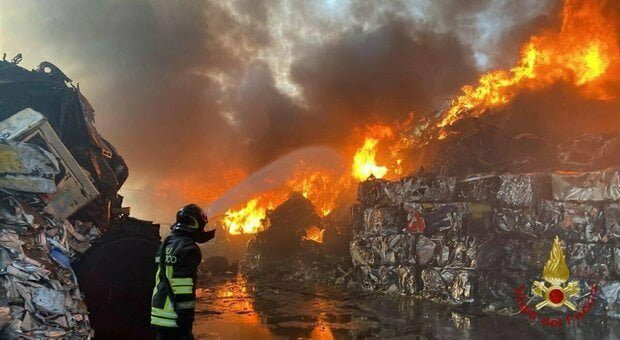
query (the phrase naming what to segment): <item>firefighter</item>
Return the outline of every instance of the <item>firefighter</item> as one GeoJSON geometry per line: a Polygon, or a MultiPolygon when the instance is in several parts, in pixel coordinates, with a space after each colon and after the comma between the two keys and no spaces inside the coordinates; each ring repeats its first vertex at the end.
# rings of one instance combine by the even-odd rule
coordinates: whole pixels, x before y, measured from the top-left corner
{"type": "Polygon", "coordinates": [[[170,234],[163,242],[156,255],[156,262],[158,267],[152,299],[151,322],[157,333],[157,339],[193,339],[192,332],[192,326],[194,318],[195,294],[195,288],[197,272],[197,268],[202,258],[200,249],[197,244],[207,242],[215,236],[215,230],[205,231],[205,227],[208,222],[207,214],[198,206],[193,203],[180,209],[176,216],[176,223],[172,225],[170,234]]]}

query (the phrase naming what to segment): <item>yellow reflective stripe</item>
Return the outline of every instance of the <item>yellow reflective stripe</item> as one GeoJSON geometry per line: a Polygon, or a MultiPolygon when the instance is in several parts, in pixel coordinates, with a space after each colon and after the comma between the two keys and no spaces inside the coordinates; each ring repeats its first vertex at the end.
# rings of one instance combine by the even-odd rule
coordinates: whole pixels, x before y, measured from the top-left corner
{"type": "Polygon", "coordinates": [[[181,286],[186,285],[193,286],[193,279],[191,278],[172,278],[170,281],[172,286],[181,286]]]}
{"type": "Polygon", "coordinates": [[[173,266],[171,265],[166,265],[166,272],[165,274],[169,281],[172,278],[173,274],[173,266]]]}
{"type": "Polygon", "coordinates": [[[163,310],[166,311],[170,312],[174,312],[174,308],[172,304],[171,300],[169,296],[167,296],[165,300],[165,302],[163,310]]]}
{"type": "Polygon", "coordinates": [[[154,307],[152,307],[151,311],[151,315],[155,316],[168,318],[171,319],[177,319],[177,315],[174,311],[172,312],[161,309],[154,307]]]}
{"type": "Polygon", "coordinates": [[[192,287],[193,286],[180,286],[174,287],[174,286],[172,287],[174,295],[179,294],[190,294],[193,292],[192,287]]]}
{"type": "Polygon", "coordinates": [[[155,316],[151,316],[151,324],[154,325],[166,327],[174,327],[174,328],[178,327],[178,326],[175,320],[171,320],[163,318],[160,318],[155,316]]]}
{"type": "Polygon", "coordinates": [[[194,308],[195,304],[195,302],[193,301],[186,301],[184,302],[177,302],[176,305],[178,309],[189,309],[194,308]]]}

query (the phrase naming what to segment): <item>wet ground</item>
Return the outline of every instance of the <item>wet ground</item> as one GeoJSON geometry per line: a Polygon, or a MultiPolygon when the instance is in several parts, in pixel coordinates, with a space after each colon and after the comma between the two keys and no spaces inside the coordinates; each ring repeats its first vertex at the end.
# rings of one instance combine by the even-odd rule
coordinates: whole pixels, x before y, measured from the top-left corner
{"type": "Polygon", "coordinates": [[[274,282],[251,282],[239,275],[234,277],[216,279],[204,284],[200,293],[194,332],[197,339],[329,339],[367,338],[438,339],[536,339],[540,338],[611,339],[620,339],[620,321],[582,320],[569,326],[558,328],[545,327],[528,319],[524,315],[506,316],[478,314],[404,296],[388,297],[346,293],[335,287],[321,287],[305,286],[298,283],[274,282]]]}

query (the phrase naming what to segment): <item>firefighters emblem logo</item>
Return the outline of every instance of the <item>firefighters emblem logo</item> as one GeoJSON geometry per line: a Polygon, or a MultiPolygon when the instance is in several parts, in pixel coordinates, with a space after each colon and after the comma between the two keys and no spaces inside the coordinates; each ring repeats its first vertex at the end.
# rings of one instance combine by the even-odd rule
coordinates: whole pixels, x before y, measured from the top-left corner
{"type": "Polygon", "coordinates": [[[568,267],[566,263],[564,253],[559,238],[556,236],[548,259],[543,270],[543,276],[544,281],[535,281],[532,290],[533,294],[544,299],[534,307],[538,310],[547,307],[558,309],[564,306],[576,312],[576,306],[571,298],[577,297],[580,293],[579,283],[576,281],[568,281],[570,275],[568,267]]]}

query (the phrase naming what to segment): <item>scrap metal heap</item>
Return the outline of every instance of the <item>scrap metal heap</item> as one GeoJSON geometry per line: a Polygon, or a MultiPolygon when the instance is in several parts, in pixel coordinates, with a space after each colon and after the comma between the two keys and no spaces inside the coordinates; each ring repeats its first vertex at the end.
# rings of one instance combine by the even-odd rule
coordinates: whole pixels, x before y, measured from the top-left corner
{"type": "Polygon", "coordinates": [[[18,66],[21,54],[9,61],[0,60],[0,338],[92,338],[94,327],[100,336],[148,336],[148,307],[155,269],[152,259],[159,242],[158,225],[128,217],[130,209],[122,207],[122,196],[116,194],[128,175],[127,166],[112,146],[99,135],[94,126],[94,110],[70,79],[51,63],[43,62],[32,72],[18,66]],[[112,308],[122,308],[134,316],[131,320],[117,320],[112,308]],[[106,264],[117,261],[119,256],[124,256],[123,264],[112,268],[106,264]],[[116,293],[128,290],[133,292],[130,298],[116,293]],[[91,319],[85,303],[90,305],[91,319]]]}
{"type": "Polygon", "coordinates": [[[0,141],[0,223],[0,308],[0,338],[86,338],[92,335],[87,309],[71,266],[71,259],[90,245],[90,241],[100,236],[98,229],[91,224],[72,222],[45,211],[50,206],[49,196],[57,191],[55,180],[61,169],[55,156],[37,144],[5,141],[0,141]]]}
{"type": "MultiPolygon", "coordinates": [[[[582,294],[577,300],[580,306],[584,305],[590,285],[597,284],[601,291],[592,314],[620,318],[620,167],[610,167],[600,171],[554,171],[523,173],[488,173],[459,176],[434,176],[424,173],[392,181],[372,178],[360,184],[357,204],[352,208],[354,237],[350,244],[350,251],[359,285],[367,291],[415,295],[446,303],[478,306],[486,310],[510,313],[518,312],[514,289],[523,284],[527,293],[535,280],[540,280],[554,237],[559,236],[563,244],[572,280],[579,280],[582,294]]],[[[557,161],[563,169],[586,168],[607,162],[606,153],[620,141],[620,137],[585,136],[560,146],[557,161]],[[592,152],[592,145],[598,145],[598,152],[592,152]]]]}
{"type": "Polygon", "coordinates": [[[16,113],[28,108],[42,114],[64,145],[82,168],[88,173],[99,195],[76,212],[75,219],[86,221],[91,221],[105,232],[119,219],[128,214],[128,210],[122,207],[122,197],[117,192],[128,177],[128,169],[124,161],[112,145],[98,133],[94,125],[95,120],[94,109],[80,91],[60,69],[48,62],[43,62],[35,69],[31,71],[18,66],[22,55],[18,55],[11,61],[0,61],[0,121],[4,121],[16,113]]]}

